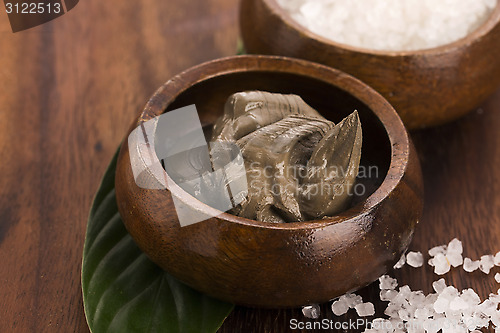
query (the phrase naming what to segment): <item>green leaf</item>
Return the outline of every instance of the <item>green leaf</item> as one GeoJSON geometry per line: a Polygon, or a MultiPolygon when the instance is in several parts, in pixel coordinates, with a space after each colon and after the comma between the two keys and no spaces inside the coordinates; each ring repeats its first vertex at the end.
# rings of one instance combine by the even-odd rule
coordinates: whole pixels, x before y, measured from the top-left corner
{"type": "Polygon", "coordinates": [[[245,47],[242,40],[240,39],[238,39],[237,44],[237,48],[236,55],[243,55],[247,54],[245,47]]]}
{"type": "Polygon", "coordinates": [[[138,248],[126,230],[118,212],[115,195],[114,183],[117,155],[116,153],[105,174],[94,200],[89,217],[83,254],[82,271],[82,284],[84,307],[89,328],[93,333],[110,332],[126,333],[131,332],[145,333],[150,332],[216,332],[232,309],[233,305],[211,298],[192,289],[183,284],[154,264],[138,248]]]}

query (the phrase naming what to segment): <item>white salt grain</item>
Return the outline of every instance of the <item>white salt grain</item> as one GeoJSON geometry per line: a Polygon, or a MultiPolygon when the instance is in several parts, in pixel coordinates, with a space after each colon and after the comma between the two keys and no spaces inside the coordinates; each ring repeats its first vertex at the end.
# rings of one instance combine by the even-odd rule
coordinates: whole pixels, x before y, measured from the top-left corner
{"type": "Polygon", "coordinates": [[[403,308],[399,310],[398,311],[398,315],[401,320],[405,321],[409,321],[411,319],[411,315],[409,309],[403,308]]]}
{"type": "Polygon", "coordinates": [[[403,253],[399,260],[394,266],[393,268],[395,269],[399,269],[403,267],[406,261],[406,257],[403,253]]]}
{"type": "Polygon", "coordinates": [[[357,313],[360,317],[371,316],[375,314],[375,309],[373,304],[369,302],[365,303],[357,304],[355,307],[355,309],[357,313]]]}
{"type": "Polygon", "coordinates": [[[432,286],[436,293],[441,293],[447,286],[444,279],[443,278],[438,280],[432,283],[432,286]]]}
{"type": "Polygon", "coordinates": [[[390,301],[394,299],[397,296],[398,292],[399,291],[388,289],[390,290],[381,290],[380,293],[380,299],[383,301],[390,301]]]}
{"type": "Polygon", "coordinates": [[[488,299],[496,304],[500,304],[500,295],[498,294],[494,294],[492,293],[490,294],[488,299]]]}
{"type": "Polygon", "coordinates": [[[497,283],[500,283],[500,273],[496,273],[494,277],[497,283]]]}
{"type": "Polygon", "coordinates": [[[361,304],[363,301],[361,296],[354,294],[347,294],[346,296],[346,300],[347,304],[350,308],[354,308],[357,304],[361,304]]]}
{"type": "Polygon", "coordinates": [[[490,316],[496,312],[497,311],[498,303],[494,302],[489,299],[487,299],[479,305],[478,308],[482,313],[488,316],[490,316]]]}
{"type": "Polygon", "coordinates": [[[461,298],[469,304],[469,305],[474,306],[479,305],[481,302],[481,300],[477,293],[472,289],[468,288],[470,289],[463,290],[462,293],[461,298]]]}
{"type": "Polygon", "coordinates": [[[390,303],[384,311],[385,312],[383,313],[391,318],[399,318],[399,316],[398,312],[401,308],[402,307],[392,303],[390,303]]]}
{"type": "Polygon", "coordinates": [[[479,269],[486,274],[489,274],[492,267],[493,269],[494,265],[494,257],[491,255],[482,255],[480,261],[480,265],[479,269]]]}
{"type": "Polygon", "coordinates": [[[448,252],[446,256],[447,259],[451,266],[456,267],[457,267],[463,264],[463,258],[461,253],[458,253],[448,252]]]}
{"type": "Polygon", "coordinates": [[[454,299],[450,301],[449,305],[451,310],[453,311],[464,310],[468,308],[470,306],[468,302],[460,297],[461,296],[458,296],[454,298],[454,299]]]}
{"type": "Polygon", "coordinates": [[[348,312],[349,308],[349,307],[346,301],[344,300],[340,300],[333,302],[332,307],[331,305],[332,311],[336,316],[340,316],[343,315],[348,312]]]}
{"type": "Polygon", "coordinates": [[[499,252],[495,255],[494,259],[494,263],[496,266],[500,266],[500,252],[499,252]]]}
{"type": "Polygon", "coordinates": [[[426,329],[425,332],[430,333],[437,333],[440,328],[437,322],[437,320],[433,319],[428,319],[424,321],[423,325],[426,329]]]}
{"type": "Polygon", "coordinates": [[[413,267],[421,267],[423,264],[423,260],[424,262],[423,256],[421,252],[409,252],[406,257],[407,264],[413,267]]]}
{"type": "Polygon", "coordinates": [[[409,297],[411,293],[411,289],[410,288],[408,285],[405,285],[399,288],[399,294],[407,300],[408,300],[409,297]]]}
{"type": "Polygon", "coordinates": [[[302,312],[304,316],[308,318],[315,319],[319,318],[320,314],[320,309],[319,305],[315,304],[311,305],[305,306],[302,308],[302,312]]]}
{"type": "Polygon", "coordinates": [[[487,327],[489,326],[489,316],[480,311],[477,307],[473,316],[474,323],[476,326],[476,328],[487,327]]]}
{"type": "Polygon", "coordinates": [[[443,275],[450,271],[450,264],[444,254],[438,253],[433,259],[434,270],[435,274],[439,275],[443,275]]]}
{"type": "Polygon", "coordinates": [[[479,27],[487,18],[496,4],[496,0],[396,0],[358,0],[354,1],[336,0],[278,0],[279,4],[300,24],[316,34],[337,42],[370,49],[399,51],[404,50],[413,50],[430,48],[450,43],[464,37],[479,27]]]}
{"type": "Polygon", "coordinates": [[[342,296],[337,299],[339,300],[333,302],[331,307],[334,314],[338,316],[345,314],[350,308],[354,308],[357,305],[363,303],[362,297],[358,295],[354,294],[346,294],[342,296]]]}
{"type": "Polygon", "coordinates": [[[377,318],[372,321],[371,330],[372,331],[367,330],[364,332],[382,332],[386,333],[391,326],[391,322],[389,320],[381,318],[377,318]]]}
{"type": "Polygon", "coordinates": [[[447,253],[457,253],[462,254],[463,252],[463,246],[461,241],[456,238],[455,238],[448,244],[447,249],[447,253]]]}
{"type": "Polygon", "coordinates": [[[494,326],[499,327],[500,327],[500,311],[494,311],[496,312],[492,314],[490,319],[494,326]]]}
{"type": "Polygon", "coordinates": [[[447,310],[449,309],[450,301],[450,300],[445,297],[441,297],[440,295],[436,301],[433,306],[434,310],[438,313],[443,313],[447,310]]]}
{"type": "Polygon", "coordinates": [[[447,245],[436,246],[428,251],[431,257],[428,262],[429,265],[435,267],[435,274],[442,275],[446,273],[450,270],[450,266],[457,267],[463,264],[463,259],[462,255],[463,249],[462,242],[456,238],[447,245]]]}
{"type": "Polygon", "coordinates": [[[422,291],[412,291],[408,299],[409,304],[418,308],[420,306],[425,302],[426,298],[426,297],[422,291]]]}
{"type": "Polygon", "coordinates": [[[430,249],[428,252],[431,257],[434,257],[439,254],[446,254],[447,247],[444,245],[440,245],[442,246],[437,246],[430,249]]]}
{"type": "Polygon", "coordinates": [[[453,286],[447,286],[442,292],[439,296],[442,296],[447,298],[451,301],[454,298],[459,295],[459,291],[453,286]]]}
{"type": "Polygon", "coordinates": [[[398,284],[397,280],[387,275],[384,275],[379,278],[379,285],[381,290],[385,290],[394,289],[396,288],[398,284]]]}
{"type": "Polygon", "coordinates": [[[469,258],[465,258],[464,261],[463,265],[463,269],[467,272],[472,272],[478,269],[480,265],[480,261],[477,261],[479,260],[474,261],[469,258]]]}
{"type": "Polygon", "coordinates": [[[415,318],[418,319],[426,319],[430,317],[431,315],[431,313],[428,308],[417,308],[415,311],[415,318]]]}

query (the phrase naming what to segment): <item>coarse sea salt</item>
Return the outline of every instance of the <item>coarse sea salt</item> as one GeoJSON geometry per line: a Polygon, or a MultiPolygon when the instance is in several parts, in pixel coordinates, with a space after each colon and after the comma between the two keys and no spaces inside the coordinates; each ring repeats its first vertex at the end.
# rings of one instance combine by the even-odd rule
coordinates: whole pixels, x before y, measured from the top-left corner
{"type": "Polygon", "coordinates": [[[447,248],[447,246],[445,245],[439,245],[441,246],[436,246],[428,250],[428,254],[432,257],[433,257],[439,254],[446,254],[447,248]]]}
{"type": "Polygon", "coordinates": [[[463,254],[463,247],[462,242],[456,238],[449,242],[446,252],[446,257],[451,266],[456,267],[462,265],[463,261],[462,252],[463,254]]]}
{"type": "Polygon", "coordinates": [[[496,310],[500,301],[500,295],[492,294],[483,303],[473,289],[458,290],[452,286],[446,286],[443,278],[434,282],[433,286],[436,292],[423,297],[423,291],[413,291],[406,286],[400,288],[398,295],[388,304],[384,313],[391,319],[389,320],[378,318],[372,322],[372,327],[364,332],[416,332],[420,333],[428,332],[457,333],[462,332],[466,333],[484,327],[489,327],[490,323],[497,327],[496,321],[500,324],[500,312],[496,310]],[[403,329],[392,329],[398,327],[403,327],[403,329]],[[382,327],[381,323],[388,324],[382,327]]]}
{"type": "Polygon", "coordinates": [[[491,269],[494,267],[494,257],[491,255],[482,255],[480,259],[480,264],[479,269],[486,274],[489,274],[491,269]]]}
{"type": "Polygon", "coordinates": [[[395,289],[398,285],[397,280],[387,275],[382,275],[379,279],[379,286],[381,290],[386,290],[395,289]]]}
{"type": "Polygon", "coordinates": [[[399,269],[403,267],[406,262],[406,257],[404,253],[403,253],[399,260],[398,261],[394,266],[393,268],[395,269],[399,269]]]}
{"type": "Polygon", "coordinates": [[[305,306],[302,308],[302,312],[304,316],[308,318],[315,319],[319,318],[320,314],[320,309],[319,305],[315,304],[311,305],[305,306]]]}
{"type": "Polygon", "coordinates": [[[355,307],[356,313],[357,311],[358,316],[362,317],[371,316],[375,314],[375,309],[373,304],[369,302],[365,303],[357,304],[355,307]]]}
{"type": "Polygon", "coordinates": [[[469,258],[465,258],[464,261],[463,265],[463,269],[467,272],[472,272],[478,269],[479,269],[480,263],[478,260],[474,261],[469,258]]]}
{"type": "Polygon", "coordinates": [[[332,311],[335,315],[339,316],[344,314],[348,312],[349,309],[353,308],[357,305],[363,303],[362,297],[358,295],[354,294],[345,294],[347,295],[340,296],[338,300],[333,302],[332,305],[332,311]]]}
{"type": "Polygon", "coordinates": [[[457,253],[462,254],[463,252],[463,246],[461,241],[456,238],[455,238],[451,241],[450,241],[447,247],[447,253],[457,253]]]}
{"type": "Polygon", "coordinates": [[[446,284],[444,279],[441,279],[437,281],[434,281],[432,285],[435,292],[439,294],[440,293],[446,288],[446,284]]]}
{"type": "Polygon", "coordinates": [[[340,316],[346,313],[347,313],[350,308],[344,300],[338,300],[333,302],[331,308],[332,308],[332,312],[337,316],[340,316]]]}
{"type": "MultiPolygon", "coordinates": [[[[435,291],[426,295],[421,291],[413,291],[407,284],[398,288],[398,281],[388,275],[384,275],[379,278],[380,300],[388,303],[384,311],[388,319],[382,318],[376,318],[369,324],[364,332],[369,333],[381,332],[386,333],[456,333],[481,332],[480,329],[493,327],[496,333],[500,333],[500,313],[498,309],[500,302],[500,289],[495,293],[491,293],[488,298],[483,301],[473,289],[465,289],[460,291],[453,286],[448,286],[443,278],[433,282],[432,286],[435,291]]],[[[332,303],[332,312],[338,316],[344,315],[351,309],[355,309],[358,316],[362,317],[375,315],[375,308],[373,302],[363,302],[362,297],[353,293],[349,293],[340,297],[332,303]]],[[[439,262],[443,260],[448,261],[449,256],[456,254],[461,256],[463,251],[462,244],[459,240],[454,239],[447,245],[439,246],[429,250],[433,262],[440,266],[439,262]]],[[[463,265],[465,270],[470,269],[471,264],[476,270],[480,265],[483,270],[491,269],[496,261],[497,256],[489,255],[482,256],[480,261],[473,261],[469,258],[465,258],[463,265]]],[[[319,317],[320,309],[318,305],[309,305],[302,308],[304,316],[315,319],[319,317]]],[[[495,273],[495,280],[500,283],[500,273],[495,273]]],[[[452,265],[448,264],[448,271],[452,265]]]]}
{"type": "Polygon", "coordinates": [[[443,275],[450,271],[451,266],[445,255],[444,255],[440,253],[433,258],[432,257],[429,261],[430,266],[434,266],[434,270],[435,274],[439,275],[443,275]]]}
{"type": "Polygon", "coordinates": [[[408,265],[416,268],[422,266],[424,261],[423,256],[421,252],[409,252],[406,257],[406,261],[408,265]]]}
{"type": "Polygon", "coordinates": [[[439,275],[445,274],[449,271],[451,267],[457,267],[463,264],[463,259],[462,255],[463,249],[462,242],[455,238],[446,245],[437,246],[432,248],[428,251],[431,257],[428,261],[429,265],[434,267],[434,272],[439,275]]]}
{"type": "Polygon", "coordinates": [[[390,301],[395,297],[398,295],[398,291],[394,290],[381,290],[380,293],[380,299],[383,301],[390,301]]]}
{"type": "Polygon", "coordinates": [[[349,45],[368,49],[392,51],[402,51],[426,49],[444,45],[460,39],[474,31],[488,18],[496,4],[497,0],[385,0],[358,0],[354,1],[336,0],[278,0],[279,4],[288,12],[295,21],[314,33],[333,41],[349,45]]]}
{"type": "Polygon", "coordinates": [[[494,259],[494,263],[496,266],[500,266],[500,252],[499,252],[495,255],[494,259]]]}

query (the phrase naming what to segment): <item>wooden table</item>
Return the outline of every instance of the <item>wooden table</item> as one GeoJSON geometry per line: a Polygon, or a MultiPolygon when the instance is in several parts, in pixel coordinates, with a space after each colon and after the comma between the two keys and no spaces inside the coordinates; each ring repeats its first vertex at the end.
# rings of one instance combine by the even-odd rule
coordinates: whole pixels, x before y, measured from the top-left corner
{"type": "MultiPolygon", "coordinates": [[[[24,32],[11,34],[5,12],[0,14],[0,332],[88,332],[83,310],[80,281],[81,257],[88,211],[102,174],[131,121],[157,87],[180,71],[203,61],[234,54],[238,33],[236,0],[154,1],[82,0],[77,7],[59,19],[24,32]]],[[[412,250],[426,251],[429,247],[446,243],[455,236],[464,241],[465,255],[473,257],[500,251],[500,90],[481,107],[460,121],[441,127],[412,133],[420,154],[425,180],[426,203],[424,215],[411,246],[412,250]]],[[[300,310],[261,310],[237,308],[221,328],[221,332],[285,332],[292,318],[303,320],[300,310]]],[[[484,297],[499,287],[492,277],[478,272],[469,274],[460,269],[454,269],[445,279],[459,288],[473,287],[484,297]]],[[[402,283],[426,291],[437,277],[428,265],[422,269],[405,268],[395,273],[402,283]]],[[[361,293],[367,299],[376,300],[377,287],[367,287],[361,293]]],[[[323,306],[322,318],[333,318],[328,304],[323,306]]]]}

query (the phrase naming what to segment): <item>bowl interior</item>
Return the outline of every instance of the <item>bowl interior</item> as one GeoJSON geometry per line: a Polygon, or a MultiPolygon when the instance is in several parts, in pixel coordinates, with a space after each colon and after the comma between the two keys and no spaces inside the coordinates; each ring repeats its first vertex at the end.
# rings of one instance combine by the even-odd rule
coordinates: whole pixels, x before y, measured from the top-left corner
{"type": "Polygon", "coordinates": [[[219,75],[201,81],[194,84],[179,94],[171,104],[167,107],[166,111],[173,110],[188,105],[195,104],[203,127],[214,124],[218,117],[222,115],[225,102],[230,95],[237,92],[252,90],[261,90],[275,93],[296,94],[302,97],[304,101],[314,108],[326,118],[336,123],[355,110],[358,111],[362,126],[363,134],[362,154],[357,184],[363,184],[355,192],[351,207],[359,205],[377,189],[386,177],[391,161],[391,143],[385,127],[373,111],[359,99],[341,88],[330,83],[309,76],[284,72],[262,71],[244,71],[219,75]]]}

